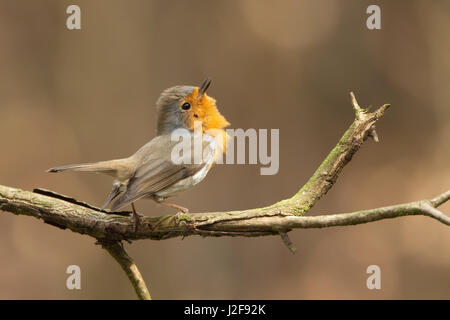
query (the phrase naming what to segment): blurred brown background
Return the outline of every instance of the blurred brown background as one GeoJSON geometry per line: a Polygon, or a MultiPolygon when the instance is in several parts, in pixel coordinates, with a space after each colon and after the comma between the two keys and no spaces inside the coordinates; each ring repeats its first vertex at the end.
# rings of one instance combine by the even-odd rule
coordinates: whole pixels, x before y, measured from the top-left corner
{"type": "MultiPolygon", "coordinates": [[[[112,186],[109,177],[84,173],[48,174],[44,170],[56,165],[103,160],[128,156],[153,137],[155,129],[155,102],[163,88],[178,84],[198,84],[206,75],[214,78],[210,93],[234,128],[280,128],[280,171],[275,176],[259,176],[259,165],[223,165],[215,167],[204,182],[173,200],[194,212],[239,209],[268,205],[294,194],[309,177],[353,120],[347,92],[354,90],[361,106],[391,103],[393,107],[377,125],[380,143],[367,142],[344,170],[338,182],[310,214],[339,213],[429,198],[448,189],[450,180],[450,1],[237,1],[12,1],[0,0],[0,183],[29,190],[40,186],[100,206],[112,186]],[[66,30],[66,7],[72,3],[81,6],[82,31],[66,30]],[[369,31],[366,27],[366,8],[371,4],[381,5],[382,30],[369,31]]],[[[426,217],[408,217],[356,226],[295,231],[290,234],[299,251],[293,256],[277,237],[253,238],[190,238],[161,241],[139,241],[127,246],[143,274],[155,299],[213,298],[249,299],[384,298],[450,298],[450,233],[448,227],[426,217]],[[382,290],[366,289],[366,268],[373,263],[382,267],[382,290]]],[[[0,213],[0,299],[135,299],[135,294],[119,266],[91,238],[54,228],[32,218],[0,213]],[[81,266],[82,290],[66,290],[66,269],[71,263],[81,266]]],[[[137,209],[150,216],[174,212],[149,201],[138,201],[137,209]]],[[[450,215],[449,204],[441,208],[450,215]]]]}

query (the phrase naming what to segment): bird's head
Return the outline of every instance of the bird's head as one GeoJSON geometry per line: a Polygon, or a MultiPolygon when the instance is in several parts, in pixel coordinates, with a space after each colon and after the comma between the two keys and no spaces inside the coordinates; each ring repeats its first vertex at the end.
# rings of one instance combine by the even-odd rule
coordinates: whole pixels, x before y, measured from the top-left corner
{"type": "Polygon", "coordinates": [[[175,129],[184,128],[193,131],[197,120],[201,125],[203,133],[218,132],[224,132],[224,128],[230,124],[220,113],[216,105],[216,100],[206,94],[206,91],[209,87],[212,81],[206,78],[199,87],[191,86],[174,86],[163,91],[157,102],[158,114],[157,131],[157,135],[171,134],[175,129]]]}

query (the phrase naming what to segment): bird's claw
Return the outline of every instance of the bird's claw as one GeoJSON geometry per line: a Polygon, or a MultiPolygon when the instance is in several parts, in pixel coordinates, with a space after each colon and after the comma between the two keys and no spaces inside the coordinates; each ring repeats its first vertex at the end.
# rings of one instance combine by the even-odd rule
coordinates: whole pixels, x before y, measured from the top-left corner
{"type": "Polygon", "coordinates": [[[181,218],[181,216],[185,214],[188,215],[189,215],[189,210],[187,208],[181,209],[180,207],[180,210],[176,213],[174,217],[177,222],[179,222],[179,220],[183,220],[181,218]]]}

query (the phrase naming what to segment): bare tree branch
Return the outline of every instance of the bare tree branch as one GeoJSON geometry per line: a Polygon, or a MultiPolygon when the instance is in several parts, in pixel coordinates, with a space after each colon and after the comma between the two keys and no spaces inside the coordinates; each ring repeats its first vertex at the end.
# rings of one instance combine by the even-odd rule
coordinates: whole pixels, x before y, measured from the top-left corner
{"type": "Polygon", "coordinates": [[[0,186],[0,209],[21,215],[29,215],[40,219],[49,224],[65,229],[67,228],[75,232],[89,235],[99,240],[112,241],[150,239],[159,240],[182,236],[196,235],[207,236],[255,236],[276,235],[298,228],[318,228],[359,224],[403,216],[418,215],[428,216],[437,220],[446,225],[450,225],[450,218],[435,208],[448,200],[450,191],[444,193],[431,200],[425,200],[391,206],[348,213],[313,216],[298,216],[283,212],[283,207],[275,205],[269,207],[239,211],[208,213],[195,213],[187,215],[183,215],[177,220],[173,214],[160,217],[141,217],[139,228],[135,233],[133,219],[127,215],[109,214],[63,200],[31,192],[4,186],[0,186]]]}
{"type": "Polygon", "coordinates": [[[138,296],[142,300],[151,300],[150,294],[143,278],[137,267],[129,255],[128,255],[123,247],[122,243],[115,241],[110,243],[106,242],[99,242],[105,250],[109,252],[111,256],[115,259],[126,273],[138,296]]]}
{"type": "Polygon", "coordinates": [[[152,239],[159,240],[182,236],[196,235],[207,236],[244,236],[248,237],[272,235],[280,235],[283,241],[291,251],[296,250],[286,233],[293,229],[302,228],[320,228],[336,226],[348,226],[404,216],[415,215],[428,216],[450,226],[450,218],[436,208],[450,199],[450,190],[432,199],[349,213],[315,216],[304,216],[334,184],[345,165],[349,162],[368,136],[378,143],[378,136],[375,130],[375,123],[383,116],[389,105],[385,104],[373,112],[360,107],[353,93],[350,93],[351,104],[355,113],[355,119],[338,143],[303,187],[292,197],[267,207],[237,211],[185,214],[177,218],[173,215],[157,217],[141,217],[138,229],[134,229],[134,222],[129,212],[109,212],[65,196],[41,189],[31,192],[0,185],[0,210],[6,211],[19,215],[26,215],[41,219],[46,223],[82,234],[86,234],[98,240],[123,268],[141,299],[149,299],[150,295],[136,266],[124,250],[120,241],[125,240],[152,239]]]}
{"type": "Polygon", "coordinates": [[[432,206],[436,208],[437,207],[444,203],[450,199],[450,190],[430,200],[432,206]]]}
{"type": "Polygon", "coordinates": [[[280,232],[280,235],[283,242],[292,253],[295,253],[297,249],[290,239],[287,233],[283,232],[280,232]]]}

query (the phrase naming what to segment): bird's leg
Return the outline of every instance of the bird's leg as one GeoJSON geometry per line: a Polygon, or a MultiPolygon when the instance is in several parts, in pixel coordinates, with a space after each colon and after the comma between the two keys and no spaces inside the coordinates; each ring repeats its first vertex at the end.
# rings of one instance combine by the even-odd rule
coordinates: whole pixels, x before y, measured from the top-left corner
{"type": "Polygon", "coordinates": [[[169,202],[168,202],[165,200],[160,200],[158,202],[169,207],[177,209],[178,211],[175,216],[177,218],[182,214],[187,213],[190,211],[186,208],[176,204],[169,202]]]}
{"type": "MultiPolygon", "coordinates": [[[[178,221],[180,217],[181,214],[188,214],[189,212],[190,211],[186,208],[176,204],[169,202],[168,202],[162,198],[152,198],[159,203],[163,204],[169,207],[177,209],[179,211],[174,215],[175,221],[178,221]]],[[[189,224],[188,228],[192,229],[196,231],[197,231],[195,224],[189,224]]],[[[161,220],[156,224],[158,225],[163,220],[161,220]]]]}
{"type": "Polygon", "coordinates": [[[134,232],[136,232],[140,221],[139,216],[137,213],[133,202],[131,202],[132,212],[133,212],[134,224],[134,232]]]}

